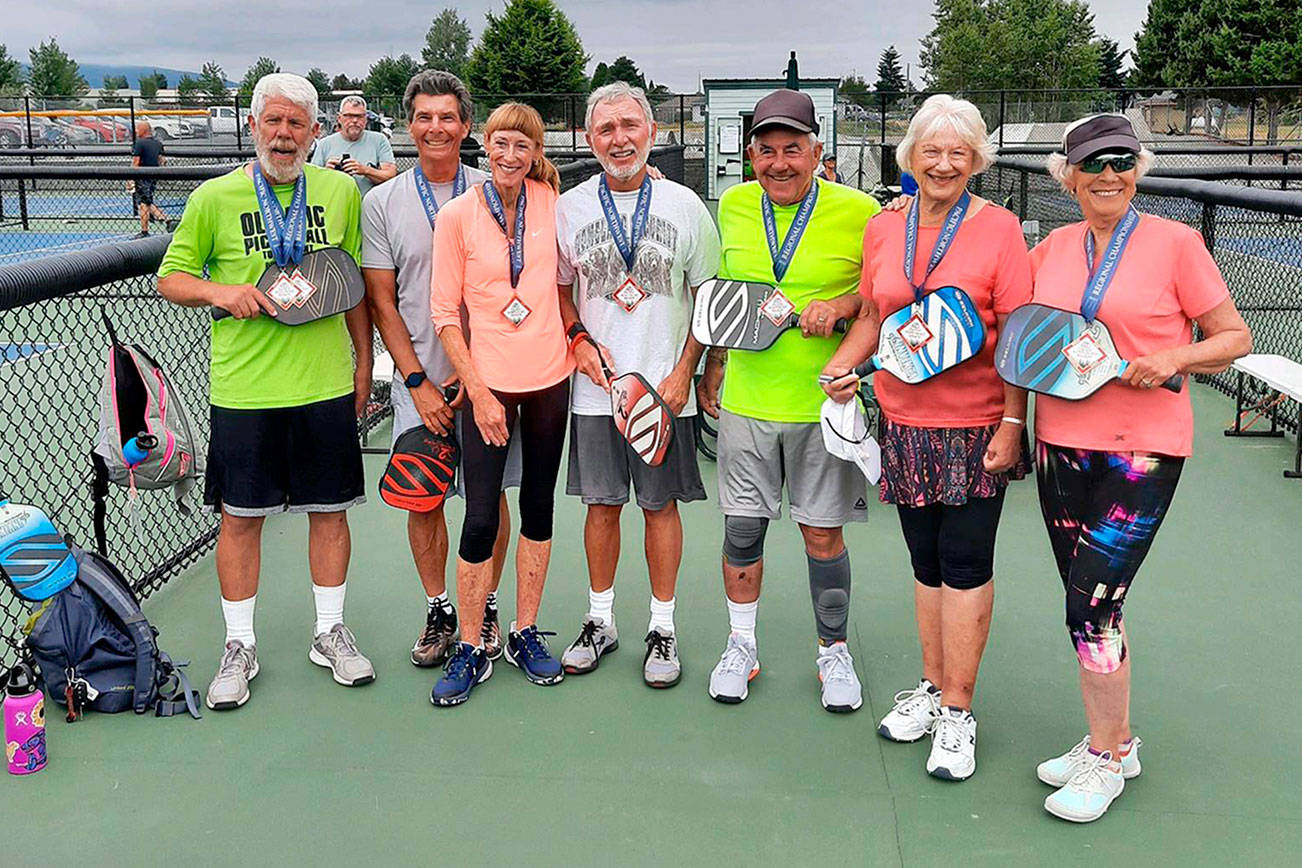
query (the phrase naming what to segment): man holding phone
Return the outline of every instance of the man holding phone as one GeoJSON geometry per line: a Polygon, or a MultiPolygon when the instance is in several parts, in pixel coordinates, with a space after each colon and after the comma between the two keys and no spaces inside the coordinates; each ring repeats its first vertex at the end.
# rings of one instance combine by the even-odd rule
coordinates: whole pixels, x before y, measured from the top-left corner
{"type": "Polygon", "coordinates": [[[315,165],[345,172],[353,177],[363,197],[376,185],[392,179],[398,173],[391,144],[383,134],[366,129],[367,119],[367,104],[361,96],[348,96],[341,102],[338,118],[338,132],[322,138],[318,143],[310,161],[315,165]]]}

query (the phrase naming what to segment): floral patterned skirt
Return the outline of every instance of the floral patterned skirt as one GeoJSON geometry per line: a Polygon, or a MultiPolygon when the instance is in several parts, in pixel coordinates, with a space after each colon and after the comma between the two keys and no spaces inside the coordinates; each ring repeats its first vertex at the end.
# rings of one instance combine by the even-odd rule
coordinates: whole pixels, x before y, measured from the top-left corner
{"type": "Polygon", "coordinates": [[[991,498],[1010,481],[1023,479],[1031,470],[1029,446],[1026,433],[1022,432],[1018,459],[1010,470],[994,474],[988,473],[983,466],[983,458],[988,445],[999,425],[951,428],[922,428],[895,423],[882,416],[880,428],[882,474],[880,486],[881,502],[919,508],[931,504],[962,505],[970,498],[991,498]]]}

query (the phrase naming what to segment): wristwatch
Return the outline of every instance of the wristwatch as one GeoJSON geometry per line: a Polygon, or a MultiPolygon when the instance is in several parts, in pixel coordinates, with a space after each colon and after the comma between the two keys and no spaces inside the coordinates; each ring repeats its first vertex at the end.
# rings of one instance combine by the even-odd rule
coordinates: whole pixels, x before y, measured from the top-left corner
{"type": "Polygon", "coordinates": [[[404,384],[407,388],[412,389],[416,388],[426,381],[427,376],[423,370],[418,370],[405,377],[404,384]]]}

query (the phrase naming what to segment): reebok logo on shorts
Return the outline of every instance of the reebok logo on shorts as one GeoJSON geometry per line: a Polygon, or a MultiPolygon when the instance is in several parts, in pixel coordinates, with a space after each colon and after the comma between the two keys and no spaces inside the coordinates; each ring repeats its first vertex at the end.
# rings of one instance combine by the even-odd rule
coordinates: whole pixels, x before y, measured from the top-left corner
{"type": "Polygon", "coordinates": [[[865,498],[861,497],[855,501],[853,509],[858,510],[867,510],[867,504],[865,498]]]}

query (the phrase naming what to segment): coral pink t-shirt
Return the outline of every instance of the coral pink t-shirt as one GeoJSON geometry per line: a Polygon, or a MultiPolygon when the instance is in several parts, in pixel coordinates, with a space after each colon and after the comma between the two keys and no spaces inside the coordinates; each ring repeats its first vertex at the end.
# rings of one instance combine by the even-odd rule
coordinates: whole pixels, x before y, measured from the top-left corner
{"type": "Polygon", "coordinates": [[[526,179],[524,266],[515,289],[510,284],[508,240],[486,205],[480,184],[440,208],[433,238],[433,266],[431,278],[431,315],[436,332],[447,326],[462,327],[460,307],[464,303],[469,319],[471,357],[477,373],[492,390],[516,393],[545,389],[568,377],[573,370],[559,309],[555,207],[557,195],[549,185],[526,179]],[[507,315],[516,298],[529,312],[517,326],[507,315]]]}
{"type": "MultiPolygon", "coordinates": [[[[1107,326],[1122,359],[1131,359],[1191,343],[1193,320],[1210,311],[1229,297],[1228,289],[1200,235],[1187,225],[1152,215],[1141,215],[1096,317],[1107,326]]],[[[1036,438],[1059,446],[1111,452],[1150,452],[1183,457],[1192,454],[1193,418],[1188,386],[1178,394],[1159,388],[1144,390],[1114,380],[1084,400],[1072,401],[1039,394],[1035,399],[1036,438]]],[[[1035,302],[1078,312],[1088,276],[1084,250],[1086,225],[1083,221],[1053,230],[1031,253],[1035,302]]]]}
{"type": "MultiPolygon", "coordinates": [[[[1016,215],[988,202],[962,223],[948,252],[926,282],[927,291],[952,284],[969,294],[986,328],[986,341],[978,355],[922,383],[909,385],[884,370],[874,374],[874,390],[883,412],[892,422],[917,427],[938,428],[983,426],[1001,421],[1004,405],[1004,385],[994,369],[994,349],[997,339],[996,318],[1031,300],[1031,273],[1024,237],[1016,215]]],[[[883,318],[915,301],[903,269],[906,211],[880,213],[869,221],[864,237],[863,268],[859,293],[875,302],[883,318]]],[[[915,280],[922,279],[940,231],[938,227],[919,227],[914,273],[915,280]]]]}

